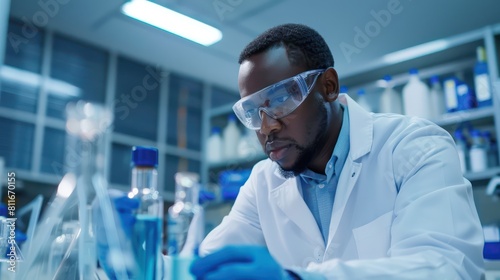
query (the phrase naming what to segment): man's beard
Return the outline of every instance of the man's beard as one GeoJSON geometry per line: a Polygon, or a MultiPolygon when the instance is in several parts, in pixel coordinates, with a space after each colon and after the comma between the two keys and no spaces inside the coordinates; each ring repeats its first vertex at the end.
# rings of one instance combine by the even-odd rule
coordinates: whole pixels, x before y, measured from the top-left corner
{"type": "MultiPolygon", "coordinates": [[[[321,115],[321,119],[318,126],[316,127],[315,136],[313,140],[306,146],[301,146],[297,145],[295,146],[298,151],[298,155],[296,160],[294,164],[289,168],[285,169],[278,164],[279,170],[281,175],[286,178],[292,178],[298,175],[306,170],[308,165],[312,160],[314,156],[316,156],[326,143],[327,135],[327,126],[328,124],[326,107],[320,106],[319,112],[321,115]]],[[[310,130],[308,134],[312,134],[310,130]]]]}

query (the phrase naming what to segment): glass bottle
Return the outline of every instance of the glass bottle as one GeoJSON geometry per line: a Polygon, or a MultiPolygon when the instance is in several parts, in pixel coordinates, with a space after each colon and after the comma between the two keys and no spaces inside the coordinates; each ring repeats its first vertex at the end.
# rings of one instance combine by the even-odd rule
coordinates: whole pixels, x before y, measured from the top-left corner
{"type": "Polygon", "coordinates": [[[456,130],[454,133],[455,143],[457,150],[460,162],[461,170],[464,175],[467,171],[467,164],[468,152],[467,141],[461,130],[456,130]]]}
{"type": "Polygon", "coordinates": [[[157,178],[158,150],[153,147],[147,147],[137,146],[132,148],[132,169],[131,190],[129,197],[139,199],[139,207],[136,212],[135,219],[131,240],[136,268],[134,279],[156,279],[161,275],[159,262],[162,261],[161,256],[162,223],[163,215],[163,200],[158,190],[158,185],[157,178]]]}
{"type": "Polygon", "coordinates": [[[168,254],[170,255],[172,263],[171,270],[171,279],[194,279],[189,272],[189,266],[191,262],[198,254],[199,246],[204,236],[204,216],[203,209],[199,204],[198,198],[199,194],[199,174],[188,172],[178,172],[175,176],[176,187],[175,190],[175,204],[168,209],[168,254]]]}
{"type": "Polygon", "coordinates": [[[470,167],[472,172],[478,172],[486,170],[488,166],[486,165],[488,164],[486,147],[484,143],[483,138],[480,131],[476,130],[473,130],[470,132],[472,145],[469,151],[470,167]]]}

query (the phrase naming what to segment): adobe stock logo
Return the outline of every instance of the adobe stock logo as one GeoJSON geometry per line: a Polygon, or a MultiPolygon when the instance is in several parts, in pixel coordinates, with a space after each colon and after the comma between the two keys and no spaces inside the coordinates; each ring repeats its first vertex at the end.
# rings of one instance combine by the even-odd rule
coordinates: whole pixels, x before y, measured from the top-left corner
{"type": "Polygon", "coordinates": [[[383,27],[387,27],[391,22],[392,16],[401,13],[403,9],[399,0],[390,0],[387,4],[387,9],[383,9],[379,11],[371,10],[370,14],[372,18],[365,24],[363,29],[357,26],[354,27],[355,34],[353,40],[353,45],[345,42],[340,42],[340,48],[342,52],[348,63],[352,62],[352,57],[354,54],[358,54],[371,43],[372,39],[378,36],[382,30],[383,27]]]}
{"type": "Polygon", "coordinates": [[[229,12],[230,13],[232,12],[239,6],[243,3],[243,0],[213,0],[212,4],[220,20],[223,21],[225,18],[225,14],[229,12]]]}

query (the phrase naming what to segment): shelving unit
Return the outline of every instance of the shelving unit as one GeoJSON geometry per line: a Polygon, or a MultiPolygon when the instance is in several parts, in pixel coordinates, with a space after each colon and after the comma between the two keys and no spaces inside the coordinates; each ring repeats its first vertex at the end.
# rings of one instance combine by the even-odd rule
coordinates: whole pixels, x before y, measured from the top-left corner
{"type": "Polygon", "coordinates": [[[442,126],[447,126],[452,125],[463,122],[483,120],[486,119],[493,119],[495,112],[493,107],[485,107],[483,108],[476,108],[466,111],[462,111],[444,114],[442,117],[434,121],[437,125],[442,126]]]}
{"type": "Polygon", "coordinates": [[[464,177],[468,179],[469,181],[473,182],[485,180],[488,180],[496,175],[499,175],[500,173],[500,165],[499,167],[491,168],[488,169],[484,171],[478,172],[468,172],[464,174],[464,177]]]}
{"type": "MultiPolygon", "coordinates": [[[[492,128],[496,138],[500,139],[500,78],[499,74],[500,61],[496,58],[500,57],[500,24],[492,26],[488,26],[477,30],[438,40],[448,45],[445,49],[432,53],[409,59],[403,57],[396,61],[390,62],[381,58],[369,63],[364,70],[345,77],[340,76],[340,83],[349,87],[350,92],[356,92],[359,88],[382,92],[379,79],[386,75],[391,75],[396,88],[400,90],[403,85],[407,83],[409,76],[406,72],[411,68],[419,68],[419,76],[423,79],[427,79],[434,75],[446,78],[459,71],[463,71],[469,85],[473,84],[473,69],[476,59],[476,48],[483,45],[486,50],[491,80],[495,97],[492,107],[476,108],[471,110],[444,114],[441,118],[432,121],[450,132],[462,123],[469,122],[475,126],[492,128]]],[[[257,157],[243,160],[211,164],[204,163],[202,181],[207,184],[210,171],[215,172],[231,168],[246,166],[253,164],[264,157],[257,157]]],[[[204,139],[208,138],[208,131],[213,124],[212,120],[229,115],[232,111],[232,103],[211,108],[207,106],[208,112],[204,115],[209,118],[206,124],[204,139]]],[[[487,180],[500,172],[500,166],[476,173],[467,173],[463,176],[473,182],[487,180]]]]}

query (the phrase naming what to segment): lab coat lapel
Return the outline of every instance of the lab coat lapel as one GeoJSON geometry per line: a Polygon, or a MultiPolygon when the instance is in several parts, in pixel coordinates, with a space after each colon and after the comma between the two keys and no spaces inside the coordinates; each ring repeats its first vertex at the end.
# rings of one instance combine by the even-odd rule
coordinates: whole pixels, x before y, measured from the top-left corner
{"type": "Polygon", "coordinates": [[[339,101],[343,104],[348,106],[349,110],[349,115],[350,125],[349,129],[350,139],[350,150],[339,179],[335,196],[330,225],[328,241],[328,247],[336,234],[350,196],[360,174],[362,166],[362,162],[360,158],[370,152],[373,139],[373,119],[371,115],[363,109],[347,95],[343,94],[339,96],[339,101]]]}
{"type": "Polygon", "coordinates": [[[271,194],[275,200],[277,205],[290,220],[298,226],[298,228],[304,232],[310,240],[315,240],[313,241],[322,247],[325,246],[321,233],[312,214],[304,201],[299,189],[299,177],[286,180],[283,184],[271,191],[271,194]]]}

